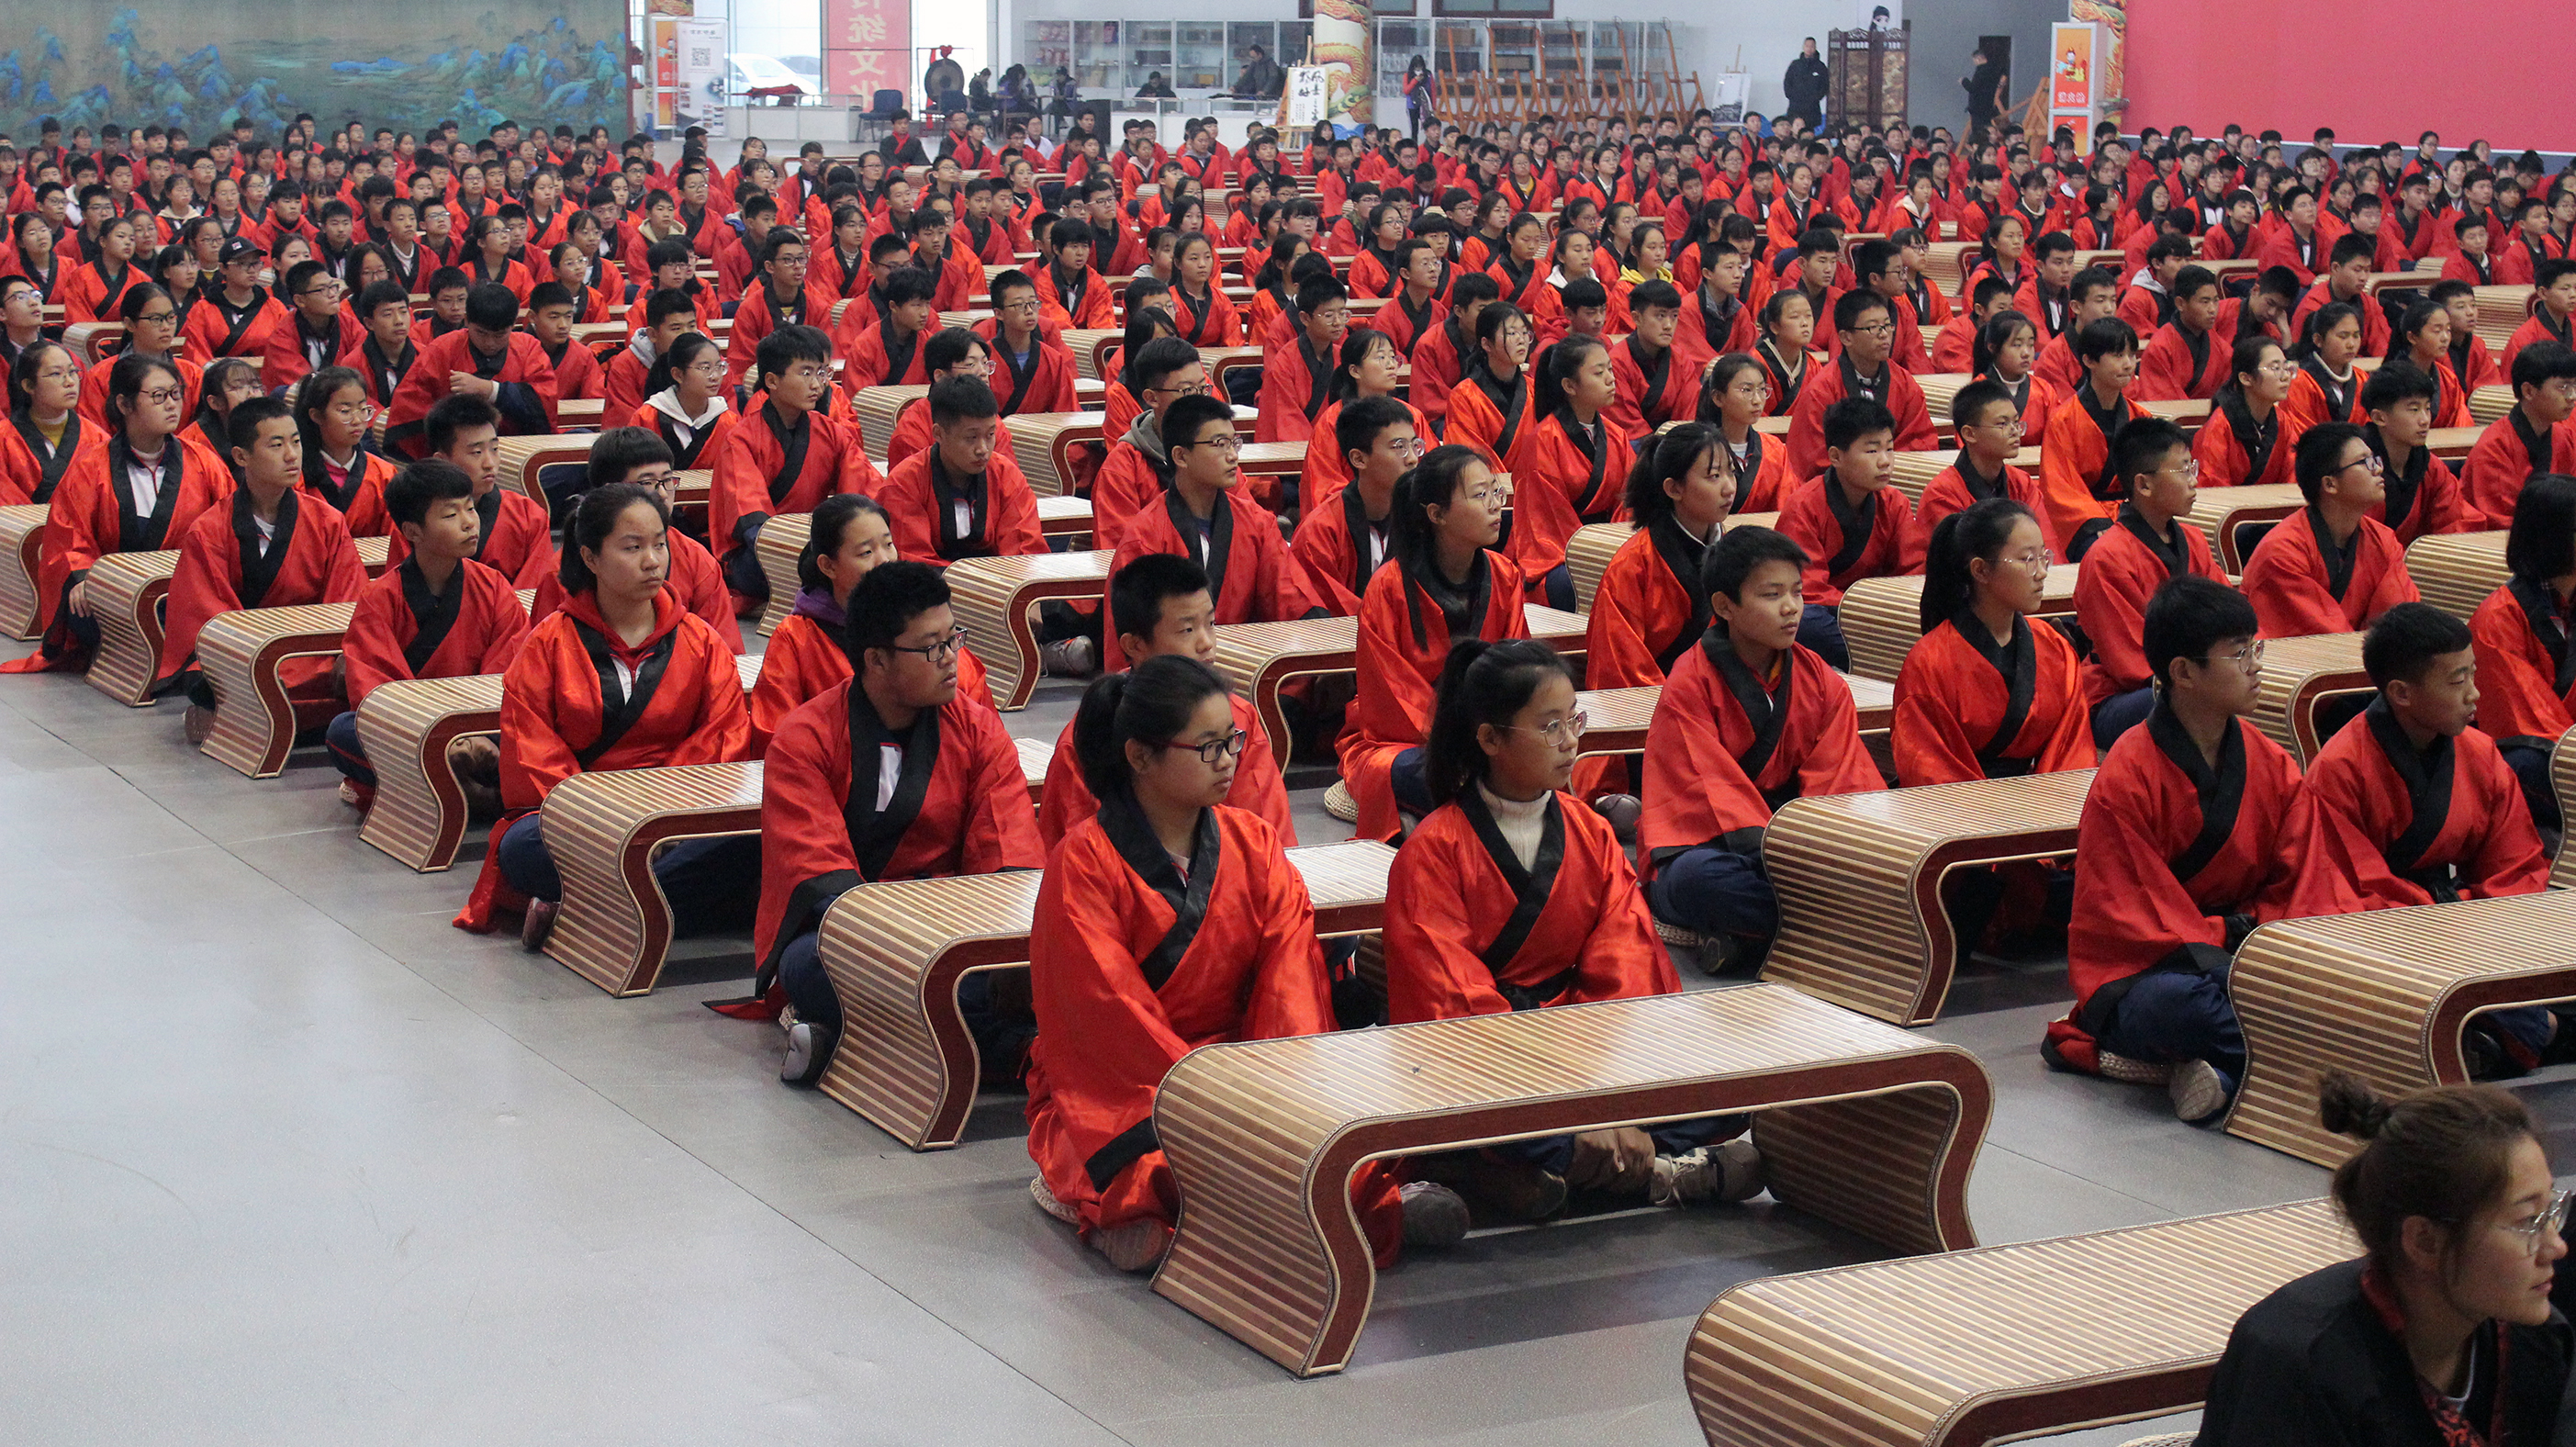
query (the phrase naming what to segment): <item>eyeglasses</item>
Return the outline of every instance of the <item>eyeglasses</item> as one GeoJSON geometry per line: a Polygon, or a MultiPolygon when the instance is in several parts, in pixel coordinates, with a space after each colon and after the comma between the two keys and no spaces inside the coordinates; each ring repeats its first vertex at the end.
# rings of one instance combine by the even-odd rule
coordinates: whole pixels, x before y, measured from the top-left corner
{"type": "Polygon", "coordinates": [[[157,404],[174,404],[183,400],[184,392],[182,388],[173,387],[143,389],[139,394],[141,400],[157,404]]]}
{"type": "Polygon", "coordinates": [[[2186,458],[2182,463],[2159,470],[2172,473],[2188,481],[2197,481],[2202,469],[2196,458],[2186,458]]]}
{"type": "Polygon", "coordinates": [[[2045,573],[2055,562],[2053,550],[2043,548],[2036,551],[2002,558],[1998,561],[2045,573]]]}
{"type": "Polygon", "coordinates": [[[1239,456],[1242,444],[1239,435],[1230,431],[1220,436],[1186,444],[1176,443],[1172,447],[1212,447],[1229,457],[1239,456]]]}
{"type": "Polygon", "coordinates": [[[2376,453],[2370,453],[2335,470],[2337,476],[2357,468],[2363,468],[2374,474],[2383,472],[2386,465],[2385,460],[2376,453]]]}
{"type": "Polygon", "coordinates": [[[1892,321],[1883,321],[1875,324],[1854,327],[1849,329],[1856,334],[1874,336],[1892,336],[1896,330],[1892,321]]]}
{"type": "Polygon", "coordinates": [[[890,645],[894,651],[921,655],[934,664],[944,664],[954,659],[966,645],[970,633],[964,626],[955,627],[944,639],[925,646],[890,645]]]}
{"type": "Polygon", "coordinates": [[[2246,672],[2253,672],[2258,668],[2264,655],[2265,645],[2264,640],[2258,638],[2249,641],[2245,646],[2231,653],[2210,655],[2200,660],[2206,666],[2214,666],[2222,662],[2233,662],[2246,672]]]}
{"type": "Polygon", "coordinates": [[[2019,413],[2013,413],[1997,421],[1978,425],[1985,429],[2009,435],[2020,435],[2026,432],[2026,424],[2024,419],[2019,413]]]}
{"type": "Polygon", "coordinates": [[[1530,732],[1536,734],[1549,744],[1559,746],[1579,740],[1588,731],[1588,712],[1578,709],[1572,713],[1537,727],[1513,725],[1505,726],[1516,731],[1530,732]]]}
{"type": "Polygon", "coordinates": [[[1035,298],[1026,298],[1000,306],[999,310],[1008,313],[1018,315],[1034,314],[1040,310],[1040,303],[1035,298]]]}
{"type": "Polygon", "coordinates": [[[167,324],[176,321],[176,313],[172,309],[142,313],[135,320],[140,323],[167,324]]]}
{"type": "Polygon", "coordinates": [[[1240,756],[1247,746],[1248,736],[1246,731],[1238,728],[1219,738],[1198,744],[1175,740],[1162,741],[1159,747],[1196,753],[1204,764],[1215,765],[1221,758],[1240,756]]]}
{"type": "Polygon", "coordinates": [[[1169,394],[1179,396],[1193,396],[1208,395],[1212,390],[1210,384],[1203,382],[1176,387],[1147,387],[1145,390],[1148,395],[1159,394],[1169,394]]]}
{"type": "Polygon", "coordinates": [[[2496,1223],[2498,1229],[2520,1238],[2526,1250],[2536,1258],[2541,1252],[2548,1237],[2564,1231],[2569,1218],[2571,1202],[2576,1202],[2576,1191],[2553,1190],[2549,1205],[2537,1214],[2519,1221],[2496,1223]]]}

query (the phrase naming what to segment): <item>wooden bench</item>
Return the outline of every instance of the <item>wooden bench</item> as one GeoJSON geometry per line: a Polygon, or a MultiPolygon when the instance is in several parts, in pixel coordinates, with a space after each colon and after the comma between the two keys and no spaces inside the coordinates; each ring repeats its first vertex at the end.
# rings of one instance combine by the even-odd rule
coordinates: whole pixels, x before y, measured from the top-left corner
{"type": "Polygon", "coordinates": [[[927,384],[874,385],[859,390],[855,399],[855,414],[861,432],[863,449],[871,460],[881,468],[885,468],[902,410],[913,402],[926,397],[930,389],[927,384]]]}
{"type": "Polygon", "coordinates": [[[1073,449],[1085,443],[1102,443],[1102,415],[1096,412],[1026,413],[1010,419],[1010,438],[1014,459],[1039,497],[1071,495],[1073,449]]]}
{"type": "Polygon", "coordinates": [[[2407,549],[2404,561],[2422,599],[2466,623],[2493,593],[2511,579],[2505,560],[2508,531],[2497,530],[2456,534],[2430,534],[2417,538],[2407,549]]]}
{"type": "Polygon", "coordinates": [[[2198,1405],[2238,1318],[2281,1285],[2359,1254],[2331,1203],[2314,1200],[2089,1234],[1748,1280],[1729,1289],[1699,1318],[1685,1351],[1685,1383],[1710,1447],[1969,1447],[2163,1415],[2198,1405]]]}
{"type": "MultiPolygon", "coordinates": [[[[1911,506],[1919,509],[1924,492],[1933,481],[1955,463],[1957,448],[1897,452],[1894,456],[1892,469],[1893,484],[1905,493],[1911,506]]],[[[2040,462],[2040,447],[2034,442],[2028,442],[2015,456],[2013,464],[2036,477],[2040,462]]]]}
{"type": "Polygon", "coordinates": [[[1091,502],[1087,498],[1063,496],[1039,496],[1036,505],[1041,536],[1051,540],[1063,537],[1074,549],[1088,549],[1091,545],[1094,516],[1091,502]]]}
{"type": "MultiPolygon", "coordinates": [[[[1849,653],[1852,673],[1894,683],[1908,654],[1923,635],[1918,614],[1924,579],[1919,575],[1860,579],[1845,591],[1839,615],[1849,653]]],[[[2078,564],[2059,562],[2050,568],[2044,587],[2041,613],[2033,619],[2074,614],[2074,591],[2081,571],[2078,564]]]]}
{"type": "Polygon", "coordinates": [[[230,610],[215,616],[202,629],[197,649],[198,665],[219,700],[212,729],[200,751],[253,779],[271,778],[281,771],[294,744],[296,719],[280,670],[288,659],[340,655],[355,603],[324,603],[230,610]]]}
{"type": "Polygon", "coordinates": [[[2500,1007],[2531,1005],[2576,997],[2576,967],[2564,945],[2576,928],[2576,891],[2548,890],[2537,894],[2279,921],[2255,930],[2237,952],[2229,988],[2244,1034],[2250,1064],[2226,1123],[2228,1133],[2331,1168],[2357,1149],[2357,1142],[2326,1132],[2318,1120],[2317,1083],[2323,1069],[2349,1068],[2389,1098],[2421,1088],[2468,1081],[2461,1036],[2469,1016],[2500,1007]]]}
{"type": "Polygon", "coordinates": [[[1923,272],[1948,296],[1957,297],[1961,295],[1968,255],[1977,249],[1977,243],[1958,241],[1933,241],[1927,246],[1923,272]]]}
{"type": "Polygon", "coordinates": [[[1078,378],[1093,380],[1106,380],[1104,363],[1109,352],[1118,348],[1123,342],[1123,328],[1078,328],[1064,330],[1061,335],[1074,360],[1078,378]]]}
{"type": "Polygon", "coordinates": [[[2474,286],[2473,291],[2477,317],[2474,329],[2498,360],[2513,335],[2530,316],[2536,289],[2532,284],[2474,286]]]}
{"type": "Polygon", "coordinates": [[[499,485],[513,488],[542,506],[551,505],[543,483],[547,470],[566,467],[579,469],[586,484],[588,458],[594,436],[566,435],[499,438],[497,444],[500,460],[499,485]]]}
{"type": "Polygon", "coordinates": [[[754,539],[755,554],[770,593],[754,626],[758,636],[769,637],[793,610],[802,586],[798,558],[811,537],[811,513],[803,514],[773,514],[763,522],[754,539]]]}
{"type": "Polygon", "coordinates": [[[1376,1285],[1371,1253],[1348,1201],[1351,1174],[1368,1160],[1601,1128],[1752,1110],[1773,1198],[1905,1254],[1973,1246],[1965,1185],[1992,1113],[1992,1083],[1972,1053],[1863,1019],[1786,988],[1757,985],[1201,1048],[1174,1065],[1158,1091],[1154,1125],[1183,1200],[1177,1235],[1153,1288],[1301,1377],[1337,1372],[1350,1360],[1376,1285]]]}
{"type": "MultiPolygon", "coordinates": [[[[2560,804],[2564,817],[2567,810],[2576,807],[2576,749],[2569,748],[2567,736],[2563,734],[2551,753],[2551,773],[2553,793],[2560,804]]],[[[2552,889],[2576,889],[2576,850],[2562,849],[2554,862],[2549,882],[2552,889]]]]}
{"type": "Polygon", "coordinates": [[[1260,346],[1199,348],[1200,359],[1207,371],[1214,394],[1222,401],[1231,396],[1226,382],[1229,374],[1239,368],[1259,369],[1264,364],[1265,352],[1260,346]]]}
{"type": "Polygon", "coordinates": [[[1960,951],[1941,899],[1943,878],[1952,868],[2064,855],[2075,845],[2080,810],[2094,773],[2090,769],[1793,800],[1775,814],[1765,836],[1764,855],[1778,899],[1781,925],[1762,974],[1875,1018],[1905,1025],[1927,1024],[1939,1017],[1960,951]]]}
{"type": "MultiPolygon", "coordinates": [[[[918,1152],[955,1146],[975,1102],[981,1067],[980,1052],[959,1011],[956,992],[964,976],[976,970],[1025,965],[1042,873],[1020,872],[859,885],[836,900],[820,927],[820,958],[844,1007],[843,1038],[818,1088],[918,1152]]],[[[1291,848],[1286,855],[1302,874],[1314,903],[1319,937],[1372,933],[1380,928],[1392,849],[1374,841],[1291,848]]]]}
{"type": "Polygon", "coordinates": [[[977,656],[986,662],[997,706],[1006,712],[1026,707],[1041,671],[1038,640],[1029,614],[1042,601],[1061,599],[1098,599],[1104,596],[1112,552],[1097,550],[996,558],[965,559],[951,565],[946,572],[957,618],[969,631],[977,656]]]}
{"type": "Polygon", "coordinates": [[[2268,639],[2251,719],[2266,736],[2291,751],[2304,768],[2327,740],[2321,734],[2317,715],[2326,701],[2374,691],[2361,659],[2361,632],[2268,639]]]}
{"type": "Polygon", "coordinates": [[[357,711],[357,733],[377,779],[376,792],[359,830],[361,840],[419,873],[440,872],[451,866],[468,825],[468,803],[448,761],[448,748],[457,738],[497,733],[503,698],[503,676],[492,674],[435,679],[390,681],[370,690],[357,711]]]}
{"type": "Polygon", "coordinates": [[[0,636],[23,640],[39,638],[40,601],[37,582],[44,525],[50,509],[46,505],[0,505],[0,636]]]}
{"type": "Polygon", "coordinates": [[[671,909],[650,866],[657,845],[682,839],[755,833],[759,830],[763,766],[756,761],[576,773],[550,791],[541,810],[546,844],[562,879],[561,909],[545,953],[614,996],[650,993],[675,932],[671,909]]]}
{"type": "Polygon", "coordinates": [[[2427,290],[2441,280],[2440,267],[2424,270],[2368,273],[2363,280],[2361,290],[2366,294],[2375,296],[2384,292],[2418,290],[2427,290]]]}
{"type": "Polygon", "coordinates": [[[2473,419],[2482,426],[2500,419],[2512,409],[2516,399],[2510,384],[2498,383],[2479,386],[2470,390],[2469,405],[2473,419]]]}
{"type": "MultiPolygon", "coordinates": [[[[1604,756],[1643,753],[1662,685],[1649,684],[1578,692],[1576,707],[1587,715],[1588,725],[1577,750],[1580,756],[1604,756]]],[[[1859,730],[1862,734],[1883,733],[1892,726],[1893,685],[1877,680],[1839,675],[1853,691],[1859,730]]]]}
{"type": "Polygon", "coordinates": [[[2463,427],[2435,428],[2429,430],[2426,437],[2426,449],[2436,456],[2451,463],[2455,472],[2459,471],[2460,465],[2474,448],[2485,427],[2481,425],[2463,427]]]}
{"type": "Polygon", "coordinates": [[[1976,377],[1971,373],[1918,373],[1914,377],[1924,396],[1927,412],[1939,433],[1946,437],[1955,435],[1950,413],[1956,394],[1976,377]]]}
{"type": "MultiPolygon", "coordinates": [[[[1231,688],[1254,704],[1281,768],[1289,766],[1292,735],[1279,698],[1286,683],[1296,678],[1352,674],[1356,670],[1358,622],[1355,617],[1331,617],[1271,623],[1220,625],[1215,627],[1216,655],[1212,666],[1231,688]]],[[[1588,627],[1585,617],[1534,604],[1523,605],[1530,634],[1573,657],[1582,655],[1588,627]]]]}
{"type": "Polygon", "coordinates": [[[391,539],[386,536],[353,538],[353,549],[369,578],[380,577],[389,565],[391,539]]]}
{"type": "Polygon", "coordinates": [[[2241,573],[2252,548],[2243,541],[2239,530],[2249,526],[2272,523],[2294,515],[2306,507],[2304,496],[2294,484],[2261,484],[2198,490],[2192,512],[2179,519],[2205,533],[2216,561],[2231,578],[2241,573]]]}
{"type": "Polygon", "coordinates": [[[90,685],[128,707],[151,707],[165,630],[162,609],[179,557],[177,550],[104,554],[87,573],[87,601],[98,624],[100,640],[87,673],[90,685]]]}
{"type": "Polygon", "coordinates": [[[1300,476],[1305,463],[1307,444],[1303,441],[1276,441],[1267,443],[1246,442],[1241,445],[1238,461],[1239,472],[1246,477],[1262,477],[1292,479],[1300,476]]]}
{"type": "Polygon", "coordinates": [[[1609,564],[1635,531],[1633,523],[1618,521],[1579,526],[1569,537],[1566,548],[1567,564],[1574,584],[1578,609],[1588,615],[1598,588],[1609,564]]]}

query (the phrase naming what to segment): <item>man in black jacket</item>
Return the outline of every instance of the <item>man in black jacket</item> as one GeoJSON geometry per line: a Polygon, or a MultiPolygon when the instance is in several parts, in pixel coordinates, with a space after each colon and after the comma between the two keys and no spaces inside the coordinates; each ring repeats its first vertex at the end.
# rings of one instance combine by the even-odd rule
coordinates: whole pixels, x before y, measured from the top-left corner
{"type": "Polygon", "coordinates": [[[1823,121],[1822,104],[1828,89],[1828,70],[1818,53],[1816,39],[1809,37],[1804,40],[1801,55],[1791,62],[1784,77],[1783,88],[1787,103],[1786,114],[1805,123],[1810,128],[1820,127],[1823,121]]]}

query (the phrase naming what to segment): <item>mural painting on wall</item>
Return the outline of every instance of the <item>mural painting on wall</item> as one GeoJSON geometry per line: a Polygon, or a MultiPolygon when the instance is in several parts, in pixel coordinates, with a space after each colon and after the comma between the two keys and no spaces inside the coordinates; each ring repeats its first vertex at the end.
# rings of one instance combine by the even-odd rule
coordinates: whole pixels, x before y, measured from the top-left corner
{"type": "Polygon", "coordinates": [[[54,116],[66,127],[180,125],[199,138],[237,117],[247,117],[264,137],[273,137],[300,112],[311,112],[326,130],[352,119],[417,131],[450,118],[472,137],[507,119],[526,125],[625,125],[624,5],[613,0],[569,0],[533,27],[527,13],[439,6],[351,6],[307,0],[157,0],[146,6],[50,9],[46,21],[0,37],[0,128],[31,141],[40,117],[54,116]]]}
{"type": "Polygon", "coordinates": [[[2070,0],[2069,17],[2072,21],[2093,23],[2100,26],[2103,37],[2101,74],[2095,78],[2094,92],[2105,115],[2117,115],[2126,108],[2124,71],[2126,0],[2070,0]]]}
{"type": "MultiPolygon", "coordinates": [[[[1327,69],[1328,87],[1324,109],[1324,118],[1343,126],[1364,126],[1372,123],[1375,79],[1375,68],[1370,56],[1371,6],[1351,0],[1317,0],[1313,6],[1312,65],[1327,69]]],[[[1298,57],[1280,57],[1282,64],[1297,64],[1298,57]]]]}

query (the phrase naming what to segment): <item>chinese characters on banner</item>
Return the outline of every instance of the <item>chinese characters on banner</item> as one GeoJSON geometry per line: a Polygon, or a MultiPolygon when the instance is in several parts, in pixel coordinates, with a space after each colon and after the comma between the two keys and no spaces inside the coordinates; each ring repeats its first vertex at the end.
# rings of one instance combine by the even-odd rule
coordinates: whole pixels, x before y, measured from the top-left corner
{"type": "Polygon", "coordinates": [[[2090,154],[2092,123],[2099,118],[2098,104],[2103,95],[2098,86],[2097,26],[2090,23],[2054,23],[2049,50],[2049,95],[2052,128],[2063,125],[2074,131],[2079,152],[2090,154]]]}
{"type": "Polygon", "coordinates": [[[852,96],[861,106],[872,104],[876,90],[891,89],[903,94],[909,106],[910,0],[827,0],[825,14],[826,80],[830,94],[852,96]]]}

